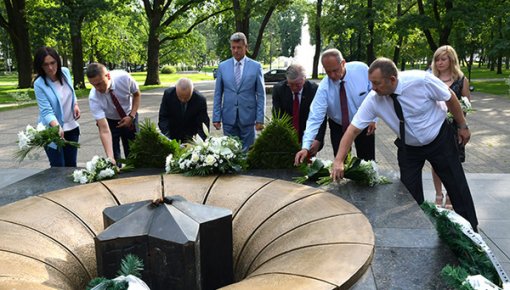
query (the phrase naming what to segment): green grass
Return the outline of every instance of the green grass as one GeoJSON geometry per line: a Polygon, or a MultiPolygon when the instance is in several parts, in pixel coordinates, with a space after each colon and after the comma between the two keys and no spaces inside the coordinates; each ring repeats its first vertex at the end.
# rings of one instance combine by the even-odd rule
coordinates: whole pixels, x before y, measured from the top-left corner
{"type": "Polygon", "coordinates": [[[474,92],[480,92],[495,95],[506,97],[506,98],[510,98],[510,86],[504,81],[474,81],[470,84],[473,85],[475,89],[474,92]]]}
{"type": "MultiPolygon", "coordinates": [[[[17,89],[17,74],[9,74],[7,75],[0,75],[0,104],[6,104],[17,103],[27,105],[34,103],[35,97],[33,89],[17,89]]],[[[146,76],[146,72],[136,72],[131,74],[139,85],[141,91],[164,87],[168,87],[174,85],[178,79],[185,77],[191,79],[193,82],[207,80],[213,80],[212,74],[203,72],[192,74],[182,74],[178,73],[174,74],[160,74],[160,79],[161,85],[157,85],[143,86],[146,76]]],[[[84,98],[88,97],[91,87],[90,83],[86,82],[86,88],[78,90],[76,92],[78,98],[84,98]]]]}
{"type": "MultiPolygon", "coordinates": [[[[502,96],[510,98],[510,85],[506,82],[510,81],[510,70],[504,70],[502,75],[485,68],[478,68],[476,65],[473,69],[471,77],[473,80],[472,84],[475,88],[475,92],[485,93],[502,96]]],[[[0,104],[5,104],[16,103],[25,105],[33,105],[35,98],[33,89],[17,89],[17,75],[13,73],[0,75],[0,104]]],[[[179,78],[184,77],[189,78],[194,82],[208,80],[213,80],[211,72],[214,67],[206,67],[204,72],[189,74],[176,73],[174,74],[159,74],[161,85],[157,85],[143,86],[146,76],[146,72],[135,72],[131,74],[140,86],[141,91],[164,87],[168,87],[174,85],[179,78]]],[[[77,94],[78,98],[87,98],[91,87],[86,81],[86,89],[77,90],[77,94]]],[[[467,73],[467,69],[463,68],[463,72],[467,73]]],[[[322,74],[319,78],[323,78],[322,74]]]]}
{"type": "MultiPolygon", "coordinates": [[[[177,80],[183,77],[190,78],[193,82],[200,81],[209,80],[213,80],[212,74],[203,72],[198,72],[200,73],[188,74],[177,73],[173,74],[159,74],[161,85],[160,87],[165,87],[173,85],[177,82],[177,80]]],[[[131,74],[134,78],[142,87],[144,83],[146,78],[146,72],[135,72],[131,74]]],[[[156,87],[152,86],[151,85],[151,89],[156,87]]],[[[143,90],[145,88],[140,88],[143,90]]]]}
{"type": "MultiPolygon", "coordinates": [[[[497,74],[496,71],[490,71],[489,69],[485,68],[479,68],[476,66],[474,66],[471,73],[471,79],[500,79],[505,78],[503,79],[508,79],[510,75],[510,70],[504,70],[503,68],[502,74],[497,74]]],[[[467,68],[463,67],[462,70],[467,77],[467,68]]]]}

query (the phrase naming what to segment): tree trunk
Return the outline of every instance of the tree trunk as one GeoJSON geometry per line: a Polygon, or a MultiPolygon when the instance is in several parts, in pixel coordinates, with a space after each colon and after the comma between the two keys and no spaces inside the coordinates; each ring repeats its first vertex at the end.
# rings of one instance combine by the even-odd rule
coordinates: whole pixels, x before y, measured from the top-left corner
{"type": "Polygon", "coordinates": [[[264,31],[275,9],[277,4],[270,6],[264,17],[259,29],[259,33],[258,33],[256,42],[253,48],[253,51],[252,56],[255,60],[257,58],[260,48],[262,42],[262,38],[264,33],[264,31]]]}
{"type": "MultiPolygon", "coordinates": [[[[422,31],[424,32],[427,42],[429,45],[429,46],[433,53],[434,52],[436,51],[438,47],[434,40],[432,36],[432,34],[428,28],[422,27],[422,31]]],[[[419,13],[421,16],[425,16],[425,12],[423,2],[422,0],[417,0],[418,7],[419,13]]]]}
{"type": "MultiPolygon", "coordinates": [[[[499,50],[498,48],[497,55],[497,74],[502,74],[503,55],[500,48],[499,50]]],[[[498,17],[498,26],[499,36],[498,38],[502,41],[503,41],[503,37],[502,28],[503,26],[501,17],[498,17]]]]}
{"type": "MultiPolygon", "coordinates": [[[[403,39],[404,39],[403,35],[399,32],[398,34],[398,38],[396,46],[394,48],[393,61],[396,65],[399,61],[400,55],[400,51],[403,43],[403,39]]],[[[401,1],[398,1],[397,6],[397,19],[399,19],[402,15],[402,8],[401,1]]]]}
{"type": "Polygon", "coordinates": [[[159,21],[160,17],[153,16],[155,17],[151,21],[148,40],[148,49],[147,70],[147,74],[144,86],[145,85],[160,85],[159,72],[159,51],[160,47],[159,34],[158,30],[159,28],[159,21]]]}
{"type": "Polygon", "coordinates": [[[368,0],[367,3],[367,20],[369,35],[369,42],[367,45],[367,64],[371,64],[375,59],[374,44],[374,19],[375,15],[373,8],[373,2],[372,0],[368,0]]]}
{"type": "Polygon", "coordinates": [[[315,33],[315,37],[316,41],[315,46],[315,52],[313,62],[313,67],[312,78],[317,79],[318,77],[318,69],[321,50],[321,35],[320,22],[322,10],[322,0],[317,0],[316,13],[315,30],[314,28],[315,33]]]}
{"type": "Polygon", "coordinates": [[[3,27],[8,33],[12,44],[16,59],[18,74],[18,88],[27,88],[31,87],[32,81],[32,57],[25,11],[25,0],[12,1],[4,0],[6,12],[7,12],[8,22],[0,15],[0,27],[3,27]]]}
{"type": "Polygon", "coordinates": [[[85,88],[84,75],[83,69],[84,65],[83,60],[83,47],[81,33],[82,21],[82,17],[75,19],[71,19],[70,31],[71,35],[72,51],[72,60],[73,84],[76,89],[80,89],[85,88]]]}

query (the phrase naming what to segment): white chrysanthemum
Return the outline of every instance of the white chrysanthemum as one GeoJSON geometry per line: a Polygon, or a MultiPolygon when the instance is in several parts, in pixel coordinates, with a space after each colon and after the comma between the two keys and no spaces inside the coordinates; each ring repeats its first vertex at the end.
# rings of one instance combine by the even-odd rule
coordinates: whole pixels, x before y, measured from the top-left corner
{"type": "Polygon", "coordinates": [[[94,165],[98,163],[98,161],[102,159],[104,160],[104,158],[102,158],[97,155],[95,155],[91,160],[91,161],[94,165]]]}
{"type": "Polygon", "coordinates": [[[332,166],[333,162],[334,161],[328,160],[322,160],[322,162],[325,168],[330,168],[332,166]]]}
{"type": "Polygon", "coordinates": [[[469,110],[473,109],[472,108],[472,106],[467,96],[462,96],[461,99],[461,103],[460,101],[462,108],[463,106],[464,111],[469,110]]]}
{"type": "Polygon", "coordinates": [[[89,180],[87,176],[86,175],[82,175],[79,180],[79,181],[81,184],[85,184],[89,182],[89,180]]]}
{"type": "Polygon", "coordinates": [[[75,170],[73,173],[73,180],[74,182],[78,182],[82,184],[84,184],[88,182],[88,178],[83,169],[79,169],[81,170],[75,170]]]}
{"type": "Polygon", "coordinates": [[[25,135],[26,135],[28,139],[32,140],[37,132],[31,125],[27,125],[26,129],[25,130],[25,135]]]}
{"type": "Polygon", "coordinates": [[[87,163],[86,161],[86,170],[90,172],[94,171],[95,169],[95,165],[92,161],[88,161],[87,163]]]}
{"type": "Polygon", "coordinates": [[[233,154],[232,150],[230,148],[226,147],[225,147],[221,149],[220,154],[223,156],[225,156],[233,154]]]}
{"type": "Polygon", "coordinates": [[[98,175],[98,180],[101,180],[107,178],[113,177],[115,174],[114,170],[110,169],[112,168],[107,168],[105,169],[100,171],[98,175]]]}
{"type": "Polygon", "coordinates": [[[217,160],[213,157],[215,156],[209,155],[207,155],[204,161],[207,166],[212,166],[216,161],[217,160]]]}
{"type": "Polygon", "coordinates": [[[200,158],[199,154],[198,154],[194,152],[193,152],[191,156],[191,162],[195,163],[199,161],[200,159],[200,158]]]}
{"type": "Polygon", "coordinates": [[[171,169],[171,165],[173,157],[172,153],[171,155],[170,153],[166,158],[165,165],[165,169],[166,173],[170,173],[171,169]]]}
{"type": "Polygon", "coordinates": [[[35,130],[29,123],[26,127],[25,131],[27,132],[34,131],[35,130]]]}
{"type": "Polygon", "coordinates": [[[22,150],[27,149],[31,140],[25,133],[26,132],[20,131],[18,134],[18,141],[19,149],[22,150]]]}
{"type": "Polygon", "coordinates": [[[46,125],[45,127],[42,123],[38,123],[36,129],[37,132],[40,132],[45,130],[46,129],[46,125]]]}
{"type": "Polygon", "coordinates": [[[82,170],[74,170],[73,175],[72,173],[73,177],[73,181],[75,182],[79,182],[80,178],[83,174],[82,170]]]}

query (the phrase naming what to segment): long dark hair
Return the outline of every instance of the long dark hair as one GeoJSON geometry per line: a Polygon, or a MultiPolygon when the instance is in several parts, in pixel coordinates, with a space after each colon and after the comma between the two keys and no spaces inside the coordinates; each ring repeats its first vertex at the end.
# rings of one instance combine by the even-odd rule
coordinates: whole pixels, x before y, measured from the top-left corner
{"type": "Polygon", "coordinates": [[[34,56],[34,64],[33,62],[34,72],[38,75],[35,77],[42,77],[46,85],[48,85],[46,78],[46,74],[43,68],[44,61],[45,57],[49,55],[54,58],[57,63],[57,69],[56,76],[62,85],[63,84],[62,79],[63,79],[62,66],[60,57],[56,50],[50,47],[43,46],[37,49],[34,56]]]}

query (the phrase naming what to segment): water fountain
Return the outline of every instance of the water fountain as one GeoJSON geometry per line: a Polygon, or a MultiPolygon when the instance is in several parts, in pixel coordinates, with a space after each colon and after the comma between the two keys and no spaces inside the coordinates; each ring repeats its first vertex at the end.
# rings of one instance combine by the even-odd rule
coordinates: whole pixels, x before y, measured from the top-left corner
{"type": "MultiPolygon", "coordinates": [[[[315,45],[311,45],[310,39],[309,26],[306,14],[305,16],[301,30],[301,40],[300,44],[295,47],[294,57],[292,61],[293,63],[297,63],[303,65],[306,71],[307,76],[311,76],[313,71],[313,60],[315,52],[315,45]]],[[[319,72],[323,71],[322,70],[322,66],[319,62],[319,72]]]]}

